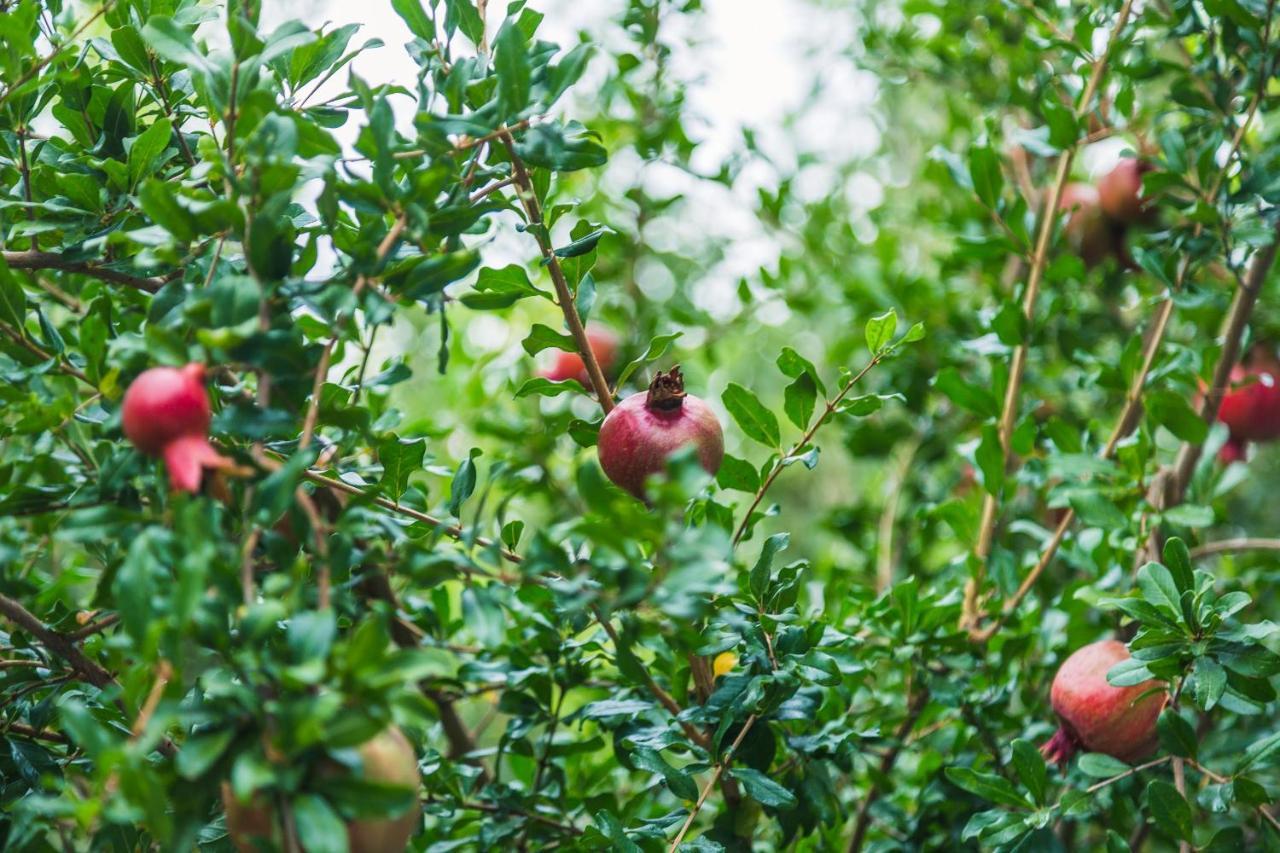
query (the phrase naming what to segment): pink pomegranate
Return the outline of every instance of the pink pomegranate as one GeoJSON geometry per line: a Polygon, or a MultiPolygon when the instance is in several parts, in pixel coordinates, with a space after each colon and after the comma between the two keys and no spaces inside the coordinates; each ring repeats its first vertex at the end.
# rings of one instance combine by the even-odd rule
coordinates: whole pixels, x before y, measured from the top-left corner
{"type": "Polygon", "coordinates": [[[1256,350],[1246,362],[1235,366],[1230,373],[1230,384],[1223,396],[1217,418],[1229,428],[1230,438],[1219,453],[1219,459],[1225,463],[1241,460],[1245,457],[1248,443],[1274,440],[1280,437],[1280,364],[1269,354],[1256,350]]]}
{"type": "Polygon", "coordinates": [[[643,501],[645,477],[665,471],[667,458],[686,445],[695,446],[702,468],[715,475],[723,458],[723,432],[717,416],[701,398],[684,393],[683,378],[677,365],[667,373],[658,372],[647,391],[630,396],[615,407],[604,420],[598,436],[599,461],[605,473],[616,484],[643,501]]]}
{"type": "Polygon", "coordinates": [[[193,363],[181,368],[159,367],[143,371],[126,390],[122,406],[122,421],[124,434],[138,449],[149,456],[163,458],[172,488],[193,493],[199,490],[203,469],[224,467],[230,462],[210,445],[207,435],[211,419],[210,405],[204,385],[204,365],[193,363]]]}
{"type": "Polygon", "coordinates": [[[1069,212],[1063,231],[1070,246],[1080,257],[1088,269],[1104,261],[1109,254],[1117,251],[1120,240],[1113,227],[1103,214],[1099,204],[1098,191],[1090,184],[1072,183],[1064,187],[1059,203],[1060,210],[1069,212]]]}
{"type": "Polygon", "coordinates": [[[1135,158],[1125,158],[1120,161],[1113,170],[1100,179],[1097,186],[1098,199],[1102,210],[1108,218],[1118,223],[1129,224],[1140,221],[1149,213],[1149,202],[1142,198],[1142,175],[1154,168],[1149,164],[1135,158]]]}
{"type": "Polygon", "coordinates": [[[1079,750],[1104,753],[1125,762],[1133,762],[1149,754],[1157,743],[1156,721],[1165,703],[1165,691],[1151,689],[1159,687],[1159,682],[1151,680],[1129,687],[1115,687],[1107,682],[1106,673],[1116,664],[1130,658],[1126,645],[1109,639],[1084,646],[1068,657],[1058,670],[1051,689],[1051,702],[1060,722],[1059,730],[1040,749],[1046,758],[1061,764],[1066,763],[1079,750]]]}
{"type": "MultiPolygon", "coordinates": [[[[563,381],[574,378],[589,389],[591,385],[582,356],[576,352],[557,351],[554,361],[547,367],[540,371],[539,375],[552,381],[563,381]]],[[[586,331],[589,345],[604,374],[608,376],[616,361],[619,347],[618,338],[608,329],[592,325],[586,331]]]]}

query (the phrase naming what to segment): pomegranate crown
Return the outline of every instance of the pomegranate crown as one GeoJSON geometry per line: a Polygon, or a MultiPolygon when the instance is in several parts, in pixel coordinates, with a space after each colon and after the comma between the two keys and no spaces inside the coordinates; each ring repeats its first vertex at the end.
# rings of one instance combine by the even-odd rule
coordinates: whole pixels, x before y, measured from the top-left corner
{"type": "Polygon", "coordinates": [[[686,395],[684,388],[684,382],[679,365],[673,365],[671,369],[665,373],[659,371],[650,384],[645,406],[651,410],[666,411],[673,411],[680,408],[686,395]]]}

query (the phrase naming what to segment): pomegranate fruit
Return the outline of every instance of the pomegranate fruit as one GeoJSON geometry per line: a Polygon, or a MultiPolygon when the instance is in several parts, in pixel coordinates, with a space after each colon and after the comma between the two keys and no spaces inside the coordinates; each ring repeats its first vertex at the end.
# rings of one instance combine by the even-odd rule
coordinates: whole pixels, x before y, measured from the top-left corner
{"type": "Polygon", "coordinates": [[[171,486],[177,490],[193,492],[199,491],[203,469],[226,467],[231,463],[211,446],[207,436],[211,418],[210,404],[204,385],[204,365],[192,363],[181,368],[159,367],[146,370],[135,379],[125,393],[122,405],[122,425],[125,436],[141,451],[149,456],[163,458],[171,486]]]}
{"type": "Polygon", "coordinates": [[[1098,181],[1097,188],[1098,200],[1104,214],[1116,223],[1131,224],[1144,219],[1149,212],[1149,201],[1142,198],[1142,175],[1153,169],[1151,165],[1135,158],[1124,158],[1112,170],[1098,181]]]}
{"type": "MultiPolygon", "coordinates": [[[[365,780],[412,789],[414,796],[413,803],[403,814],[393,817],[353,820],[346,822],[349,853],[402,853],[419,823],[420,813],[417,796],[421,778],[412,745],[398,728],[391,727],[360,746],[361,776],[365,780]]],[[[228,833],[236,848],[243,853],[268,848],[269,843],[280,844],[280,826],[274,810],[264,796],[256,794],[246,804],[237,800],[229,783],[223,782],[222,793],[228,833]]],[[[314,772],[326,776],[349,775],[352,771],[333,762],[318,765],[314,772]]]]}
{"type": "Polygon", "coordinates": [[[1117,251],[1120,243],[1120,236],[1104,215],[1100,206],[1098,191],[1091,185],[1073,182],[1065,187],[1059,202],[1059,209],[1069,212],[1064,230],[1069,246],[1080,256],[1087,269],[1096,266],[1110,254],[1117,251]]]}
{"type": "Polygon", "coordinates": [[[1106,674],[1115,664],[1130,658],[1127,647],[1118,640],[1094,642],[1077,650],[1059,668],[1051,687],[1051,703],[1060,723],[1059,729],[1040,749],[1045,758],[1063,765],[1079,750],[1103,753],[1123,761],[1132,762],[1149,754],[1157,743],[1156,721],[1165,703],[1164,691],[1147,692],[1160,685],[1152,679],[1130,687],[1117,687],[1107,683],[1106,674]]]}
{"type": "Polygon", "coordinates": [[[656,375],[647,391],[632,395],[617,405],[604,420],[598,435],[598,453],[601,466],[610,480],[643,501],[646,477],[664,471],[667,459],[684,446],[694,445],[703,468],[713,476],[719,468],[724,452],[722,428],[715,414],[705,402],[698,397],[686,394],[679,366],[673,366],[669,372],[656,375]]]}
{"type": "MultiPolygon", "coordinates": [[[[1271,355],[1257,349],[1246,361],[1233,367],[1229,377],[1230,383],[1222,398],[1217,418],[1229,428],[1230,437],[1219,453],[1219,458],[1224,464],[1245,459],[1248,443],[1274,440],[1280,437],[1280,363],[1271,355]]],[[[1201,395],[1206,388],[1202,382],[1201,395]]]]}
{"type": "MultiPolygon", "coordinates": [[[[557,351],[554,362],[539,372],[540,376],[552,381],[561,381],[575,379],[588,388],[592,387],[582,356],[576,352],[557,351]]],[[[616,361],[619,348],[618,337],[604,327],[592,326],[587,329],[586,333],[591,350],[600,366],[602,372],[608,376],[616,361]]]]}

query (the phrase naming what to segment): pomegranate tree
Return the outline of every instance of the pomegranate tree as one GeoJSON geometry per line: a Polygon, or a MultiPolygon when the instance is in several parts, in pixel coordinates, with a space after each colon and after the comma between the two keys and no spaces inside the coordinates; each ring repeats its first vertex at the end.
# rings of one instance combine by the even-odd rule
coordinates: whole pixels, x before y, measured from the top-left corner
{"type": "Polygon", "coordinates": [[[687,446],[695,446],[701,466],[714,476],[724,456],[723,431],[716,415],[702,399],[686,393],[679,366],[673,366],[669,372],[656,374],[647,391],[632,395],[617,405],[604,420],[598,436],[599,461],[606,475],[616,484],[638,498],[645,499],[645,478],[664,471],[668,457],[687,446]]]}
{"type": "Polygon", "coordinates": [[[205,369],[203,364],[191,363],[181,368],[165,367],[152,368],[139,375],[127,389],[122,406],[122,424],[125,435],[144,454],[164,460],[170,484],[176,490],[194,492],[199,491],[203,469],[225,467],[229,461],[214,449],[207,438],[212,413],[204,383],[205,369]]]}
{"type": "Polygon", "coordinates": [[[1107,672],[1116,664],[1130,658],[1129,650],[1120,641],[1109,640],[1092,643],[1077,650],[1059,668],[1051,687],[1051,703],[1060,723],[1059,730],[1040,748],[1046,759],[1065,764],[1079,750],[1103,753],[1126,762],[1136,761],[1153,751],[1157,740],[1156,721],[1165,702],[1165,695],[1158,681],[1149,680],[1129,687],[1112,686],[1107,680],[1107,672]]]}

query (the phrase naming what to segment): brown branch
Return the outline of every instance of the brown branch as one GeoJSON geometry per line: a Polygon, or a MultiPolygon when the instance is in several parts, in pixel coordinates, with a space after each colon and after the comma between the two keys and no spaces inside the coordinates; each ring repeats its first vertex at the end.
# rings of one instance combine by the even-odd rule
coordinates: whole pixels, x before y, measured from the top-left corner
{"type": "Polygon", "coordinates": [[[887,778],[892,771],[910,734],[927,704],[930,692],[926,689],[922,688],[911,701],[906,716],[895,732],[895,742],[881,759],[878,776],[873,778],[871,788],[861,800],[856,814],[853,833],[847,849],[849,853],[860,853],[871,819],[870,810],[882,793],[878,782],[879,778],[887,778]]]}
{"type": "Polygon", "coordinates": [[[14,722],[0,725],[0,734],[12,734],[33,739],[38,739],[66,745],[72,744],[70,739],[58,732],[50,730],[38,729],[21,723],[14,722]]]}
{"type": "Polygon", "coordinates": [[[0,593],[0,614],[36,638],[43,646],[69,663],[82,678],[102,690],[117,686],[113,676],[105,669],[87,657],[70,638],[46,626],[19,602],[0,593]]]}
{"type": "Polygon", "coordinates": [[[33,271],[42,270],[53,270],[83,274],[111,283],[123,284],[146,293],[154,294],[168,282],[181,275],[181,271],[172,273],[165,277],[146,277],[129,274],[85,261],[69,259],[58,253],[33,250],[24,251],[5,251],[1,253],[6,264],[12,269],[33,271]]]}
{"type": "Polygon", "coordinates": [[[102,632],[116,624],[120,621],[120,616],[117,612],[116,614],[110,614],[94,622],[90,622],[78,630],[67,635],[67,638],[75,642],[80,642],[89,637],[102,632]]]}
{"type": "Polygon", "coordinates": [[[591,346],[558,257],[550,242],[550,235],[543,221],[541,208],[530,176],[523,161],[519,156],[510,133],[502,133],[501,138],[508,152],[513,167],[515,183],[528,220],[528,229],[534,236],[550,272],[565,322],[574,340],[599,403],[606,416],[613,409],[614,403],[610,388],[591,346]]]}
{"type": "Polygon", "coordinates": [[[1280,551],[1280,539],[1268,538],[1239,538],[1202,544],[1190,550],[1191,559],[1196,559],[1219,554],[1250,551],[1280,551]]]}
{"type": "Polygon", "coordinates": [[[535,821],[556,829],[567,834],[581,835],[583,831],[574,826],[560,822],[539,813],[490,803],[465,801],[461,802],[428,798],[424,802],[428,804],[443,803],[459,809],[499,815],[508,814],[519,816],[535,821]]]}
{"type": "Polygon", "coordinates": [[[77,379],[96,390],[97,386],[81,371],[62,358],[58,358],[44,350],[33,342],[20,330],[0,321],[0,334],[8,338],[21,347],[42,360],[46,361],[55,360],[60,371],[77,379]]]}

